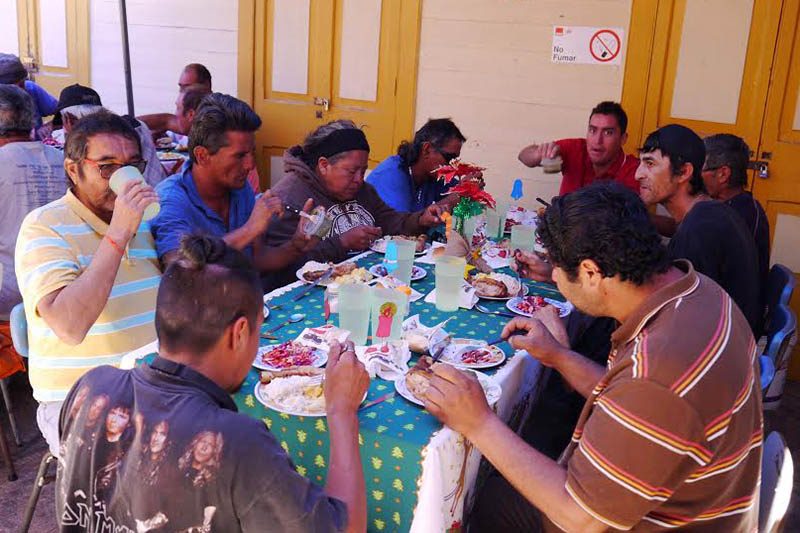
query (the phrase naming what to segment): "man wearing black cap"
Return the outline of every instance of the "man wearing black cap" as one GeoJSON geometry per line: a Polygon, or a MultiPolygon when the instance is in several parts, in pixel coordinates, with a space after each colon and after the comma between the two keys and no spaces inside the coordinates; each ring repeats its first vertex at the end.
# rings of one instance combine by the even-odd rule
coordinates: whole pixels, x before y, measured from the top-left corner
{"type": "MultiPolygon", "coordinates": [[[[104,110],[99,94],[93,88],[75,84],[64,88],[60,94],[53,122],[55,126],[63,125],[63,130],[57,130],[53,132],[52,136],[58,146],[64,146],[65,138],[77,121],[84,117],[104,110]]],[[[140,139],[142,157],[148,162],[143,175],[146,181],[153,187],[165,179],[166,174],[158,158],[152,135],[146,124],[136,119],[128,116],[124,117],[135,130],[140,139]]]]}
{"type": "Polygon", "coordinates": [[[16,85],[24,89],[32,98],[34,105],[34,124],[37,131],[42,125],[42,117],[51,115],[55,113],[57,103],[56,99],[40,86],[32,81],[26,79],[28,75],[27,70],[18,57],[12,54],[0,53],[0,84],[11,84],[16,85]]]}
{"type": "Polygon", "coordinates": [[[640,152],[640,164],[635,175],[640,184],[640,196],[647,205],[661,204],[666,208],[679,225],[668,247],[671,257],[689,259],[697,271],[710,277],[725,289],[742,311],[757,338],[764,310],[761,301],[758,259],[754,240],[740,216],[729,206],[713,200],[708,196],[702,177],[702,171],[705,160],[705,147],[702,139],[690,129],[680,125],[673,124],[662,127],[648,136],[640,152]]]}

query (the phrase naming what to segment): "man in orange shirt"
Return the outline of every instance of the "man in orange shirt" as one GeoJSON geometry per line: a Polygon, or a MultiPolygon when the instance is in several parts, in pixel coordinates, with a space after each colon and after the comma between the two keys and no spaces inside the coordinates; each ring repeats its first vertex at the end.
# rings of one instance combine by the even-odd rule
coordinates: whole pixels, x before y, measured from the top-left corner
{"type": "Polygon", "coordinates": [[[528,167],[536,167],[541,165],[543,159],[552,159],[560,156],[563,162],[561,169],[563,177],[559,194],[563,195],[577,190],[599,180],[613,180],[638,193],[639,187],[634,175],[639,163],[636,157],[625,153],[622,147],[627,139],[627,116],[620,104],[610,101],[605,101],[600,103],[591,111],[586,138],[578,138],[564,139],[527,146],[519,154],[518,159],[528,167]]]}

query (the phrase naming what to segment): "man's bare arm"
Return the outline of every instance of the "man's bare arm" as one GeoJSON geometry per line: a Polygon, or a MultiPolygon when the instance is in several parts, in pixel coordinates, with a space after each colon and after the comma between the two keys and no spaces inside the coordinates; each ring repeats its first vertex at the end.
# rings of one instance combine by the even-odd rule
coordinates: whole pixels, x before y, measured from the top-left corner
{"type": "Polygon", "coordinates": [[[151,131],[155,134],[163,134],[166,130],[177,132],[181,131],[178,123],[176,115],[169,113],[158,113],[139,116],[137,118],[146,124],[151,131]]]}

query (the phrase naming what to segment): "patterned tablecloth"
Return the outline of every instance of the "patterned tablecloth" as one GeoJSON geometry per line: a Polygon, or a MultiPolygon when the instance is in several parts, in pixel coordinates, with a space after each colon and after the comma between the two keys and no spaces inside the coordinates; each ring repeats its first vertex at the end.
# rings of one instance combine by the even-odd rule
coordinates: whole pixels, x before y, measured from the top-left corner
{"type": "MultiPolygon", "coordinates": [[[[369,531],[386,531],[439,532],[460,529],[464,505],[475,483],[481,456],[462,436],[444,427],[424,409],[397,396],[359,413],[359,439],[367,490],[369,531]]],[[[260,375],[253,368],[234,400],[241,411],[264,421],[293,460],[298,472],[322,486],[325,482],[329,447],[327,419],[291,416],[272,411],[255,399],[254,388],[260,375]]],[[[504,391],[495,408],[499,415],[514,427],[524,417],[523,412],[529,405],[528,399],[534,397],[542,366],[524,352],[519,352],[498,369],[486,371],[504,391]]],[[[285,326],[276,333],[278,341],[261,340],[263,345],[293,339],[306,327],[318,326],[324,323],[323,299],[324,289],[316,288],[297,302],[291,301],[303,285],[299,282],[274,291],[264,297],[272,305],[284,304],[271,312],[264,326],[265,330],[286,320],[292,313],[306,313],[305,321],[285,326]]],[[[455,337],[490,339],[498,336],[508,318],[460,308],[446,328],[455,337]]],[[[454,314],[443,313],[421,299],[411,304],[410,315],[419,314],[423,324],[431,326],[454,314]]],[[[395,389],[392,382],[374,378],[368,391],[367,402],[395,389]]],[[[429,272],[425,278],[412,284],[415,289],[425,294],[434,288],[433,265],[418,265],[429,272]]],[[[563,299],[552,286],[528,281],[530,293],[559,299],[563,299]]],[[[353,258],[362,266],[370,266],[380,261],[382,256],[369,253],[353,258]]],[[[505,309],[503,301],[481,302],[491,309],[505,309]]],[[[507,343],[498,345],[509,355],[513,351],[507,343]]],[[[332,315],[331,320],[336,323],[337,315],[332,315]]]]}

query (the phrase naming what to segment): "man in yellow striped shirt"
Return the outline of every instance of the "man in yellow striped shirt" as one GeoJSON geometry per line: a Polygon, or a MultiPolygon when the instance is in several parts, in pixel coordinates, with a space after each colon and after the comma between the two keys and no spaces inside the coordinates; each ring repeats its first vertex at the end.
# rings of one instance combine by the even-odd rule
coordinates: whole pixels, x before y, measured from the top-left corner
{"type": "Polygon", "coordinates": [[[85,117],[76,124],[66,140],[64,165],[70,180],[70,188],[64,197],[31,212],[22,223],[15,251],[16,272],[28,322],[30,379],[35,399],[39,401],[37,422],[53,453],[58,451],[58,421],[61,404],[72,385],[88,370],[103,364],[118,365],[124,354],[155,340],[154,313],[160,270],[149,226],[142,223],[143,210],[158,198],[155,191],[143,182],[127,182],[118,197],[109,187],[109,177],[120,167],[130,165],[143,169],[144,163],[137,133],[119,116],[104,112],[85,117]]]}

